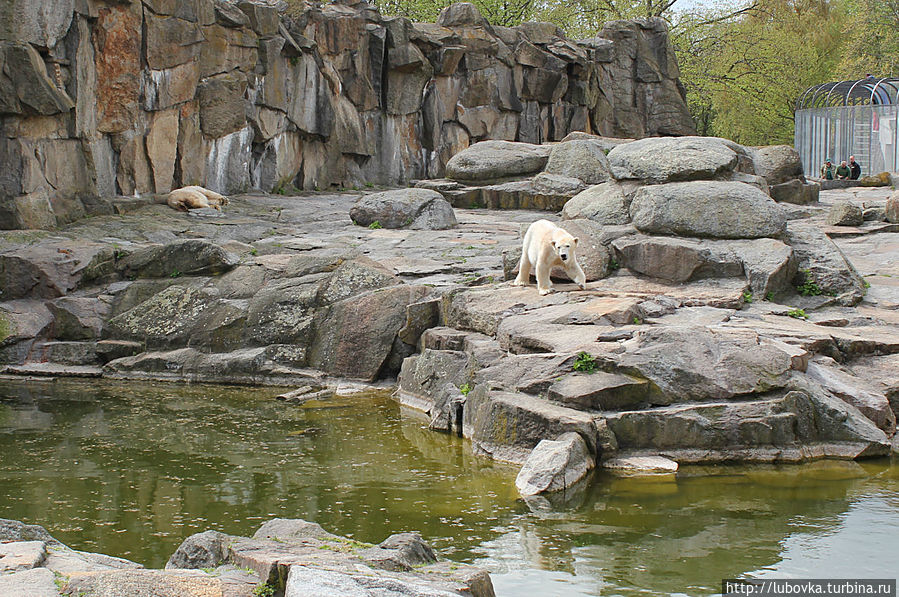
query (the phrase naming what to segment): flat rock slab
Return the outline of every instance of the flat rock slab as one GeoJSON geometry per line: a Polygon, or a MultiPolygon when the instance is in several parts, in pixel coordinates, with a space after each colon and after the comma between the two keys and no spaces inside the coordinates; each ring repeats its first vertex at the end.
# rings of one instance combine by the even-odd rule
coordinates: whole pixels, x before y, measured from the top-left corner
{"type": "Polygon", "coordinates": [[[676,473],[679,467],[677,462],[661,456],[622,456],[607,460],[602,463],[602,468],[614,473],[622,475],[661,474],[665,474],[676,473]]]}
{"type": "Polygon", "coordinates": [[[0,543],[0,574],[22,571],[38,567],[42,564],[47,555],[46,544],[42,541],[22,541],[24,542],[0,543]]]}
{"type": "Polygon", "coordinates": [[[696,181],[646,186],[638,190],[630,206],[630,213],[634,226],[643,233],[692,237],[729,239],[775,237],[783,234],[786,226],[786,213],[777,203],[757,187],[741,182],[696,181]]]}
{"type": "Polygon", "coordinates": [[[52,571],[46,568],[34,568],[13,573],[0,575],[0,595],[8,596],[37,597],[58,597],[60,593],[55,583],[56,577],[52,571]]]}
{"type": "Polygon", "coordinates": [[[629,409],[649,402],[652,387],[647,380],[626,375],[599,371],[589,374],[570,374],[555,382],[548,388],[547,398],[565,405],[586,410],[616,410],[629,409]]]}
{"type": "Polygon", "coordinates": [[[664,137],[660,138],[648,138],[617,146],[609,152],[608,157],[612,173],[617,180],[631,179],[654,183],[709,179],[734,170],[737,166],[739,156],[724,140],[713,138],[689,137],[664,137]]]}

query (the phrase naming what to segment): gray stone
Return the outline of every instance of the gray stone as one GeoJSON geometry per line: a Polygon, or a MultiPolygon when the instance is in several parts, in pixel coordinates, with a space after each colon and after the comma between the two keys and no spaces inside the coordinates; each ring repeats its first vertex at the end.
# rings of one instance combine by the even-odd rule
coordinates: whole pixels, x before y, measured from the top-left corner
{"type": "Polygon", "coordinates": [[[546,395],[549,399],[573,408],[596,411],[607,410],[622,410],[650,404],[654,387],[645,379],[622,374],[597,371],[590,374],[573,373],[556,380],[548,387],[546,395]]]}
{"type": "Polygon", "coordinates": [[[801,159],[798,152],[790,145],[776,145],[751,148],[750,152],[756,174],[764,177],[768,185],[778,185],[794,179],[804,179],[804,174],[801,159]]]}
{"type": "Polygon", "coordinates": [[[420,300],[429,292],[427,288],[419,286],[399,285],[345,299],[316,312],[314,323],[315,336],[309,351],[309,365],[334,375],[371,381],[377,378],[391,351],[397,334],[406,321],[406,306],[420,300]]]}
{"type": "Polygon", "coordinates": [[[814,182],[804,182],[798,179],[794,179],[783,183],[769,186],[768,192],[775,201],[800,205],[807,205],[814,204],[818,202],[821,185],[814,182]]]}
{"type": "Polygon", "coordinates": [[[123,259],[117,266],[124,276],[157,278],[168,277],[178,277],[182,275],[200,275],[219,274],[229,271],[239,263],[239,257],[204,239],[188,239],[173,242],[165,245],[149,247],[135,251],[123,259]]]}
{"type": "Polygon", "coordinates": [[[815,225],[802,222],[790,222],[786,235],[786,241],[793,249],[801,279],[798,283],[814,282],[824,295],[834,295],[840,304],[853,305],[862,300],[866,291],[864,281],[839,248],[815,225]]]}
{"type": "MultiPolygon", "coordinates": [[[[76,105],[64,90],[60,90],[47,74],[45,64],[36,50],[30,45],[23,42],[5,41],[0,43],[0,108],[0,112],[19,114],[36,114],[49,115],[67,112],[76,105]]],[[[24,2],[16,2],[17,5],[24,5],[24,2]]]]}
{"type": "Polygon", "coordinates": [[[758,335],[750,331],[731,331],[720,329],[692,329],[688,327],[661,327],[638,331],[632,339],[622,343],[623,352],[614,356],[611,364],[615,370],[649,379],[661,393],[652,395],[655,404],[665,404],[690,401],[731,399],[736,397],[762,393],[786,386],[792,377],[794,364],[791,354],[773,345],[760,344],[758,335]]]}
{"type": "Polygon", "coordinates": [[[899,223],[899,190],[897,190],[887,200],[885,208],[885,220],[891,223],[899,223]]]}
{"type": "Polygon", "coordinates": [[[409,188],[366,195],[360,198],[350,210],[350,218],[359,226],[369,226],[376,223],[385,228],[435,229],[440,230],[456,227],[457,223],[453,208],[440,193],[426,189],[409,188]]]}
{"type": "Polygon", "coordinates": [[[865,380],[840,370],[837,364],[831,359],[827,357],[820,357],[808,364],[807,372],[810,379],[818,383],[831,394],[855,407],[864,415],[887,434],[892,435],[896,428],[896,419],[887,397],[869,387],[865,380]]]}
{"type": "Polygon", "coordinates": [[[253,539],[268,539],[290,543],[302,542],[303,539],[310,538],[322,540],[334,540],[337,536],[324,530],[319,524],[299,519],[291,519],[275,518],[264,523],[253,535],[253,539]]]}
{"type": "Polygon", "coordinates": [[[192,535],[183,541],[166,563],[165,569],[191,569],[214,568],[226,562],[228,558],[228,547],[231,537],[217,531],[210,530],[192,535]]]}
{"type": "Polygon", "coordinates": [[[827,217],[827,224],[833,226],[859,226],[863,224],[864,220],[864,216],[861,207],[849,201],[840,201],[832,205],[827,217]]]}
{"type": "Polygon", "coordinates": [[[19,542],[5,543],[0,544],[0,575],[9,574],[25,570],[36,568],[42,565],[47,556],[46,544],[42,541],[17,541],[19,542]]]}
{"type": "Polygon", "coordinates": [[[60,340],[87,340],[99,338],[102,334],[104,322],[110,315],[110,304],[99,299],[82,297],[63,297],[48,303],[49,308],[54,317],[54,337],[60,340]]]}
{"type": "Polygon", "coordinates": [[[585,185],[580,179],[557,174],[549,174],[546,172],[542,172],[533,177],[533,187],[537,193],[545,195],[574,195],[583,190],[585,185]]]}
{"type": "Polygon", "coordinates": [[[581,411],[553,404],[537,397],[519,393],[489,390],[486,384],[480,384],[468,394],[463,415],[463,432],[472,442],[477,451],[488,454],[495,459],[516,463],[524,463],[533,448],[545,437],[554,437],[569,432],[576,432],[584,438],[591,453],[596,447],[596,432],[592,415],[581,411]],[[495,425],[498,420],[505,421],[505,425],[495,425]]]}
{"type": "Polygon", "coordinates": [[[648,138],[617,146],[609,152],[608,157],[613,177],[619,180],[632,179],[653,183],[663,183],[696,180],[709,180],[732,171],[737,167],[739,155],[721,139],[700,137],[682,137],[680,138],[648,138]]]}
{"type": "Polygon", "coordinates": [[[587,188],[571,198],[564,206],[562,212],[562,218],[567,219],[586,218],[603,225],[619,225],[629,223],[630,219],[629,209],[630,203],[620,186],[613,182],[608,182],[587,188]]]}
{"type": "Polygon", "coordinates": [[[507,141],[491,140],[477,143],[453,156],[446,165],[446,177],[463,182],[484,183],[519,176],[536,173],[543,169],[549,157],[550,147],[507,141]]]}
{"type": "Polygon", "coordinates": [[[546,492],[565,491],[582,478],[595,466],[595,461],[582,437],[576,433],[569,432],[562,435],[555,440],[542,439],[528,457],[517,476],[515,484],[520,494],[526,497],[546,492]]]}
{"type": "Polygon", "coordinates": [[[285,597],[305,597],[311,595],[340,595],[346,597],[367,597],[371,595],[378,595],[428,597],[449,597],[459,595],[455,591],[440,588],[424,581],[416,581],[381,578],[374,575],[366,574],[364,569],[355,573],[312,569],[306,566],[295,565],[290,567],[285,590],[285,597]]]}
{"type": "Polygon", "coordinates": [[[637,193],[630,207],[630,214],[636,228],[644,233],[719,238],[745,238],[776,237],[784,233],[787,219],[782,208],[756,187],[741,182],[702,182],[675,183],[642,187],[637,193]]]}
{"type": "Polygon", "coordinates": [[[59,591],[55,583],[56,575],[50,570],[46,568],[35,568],[12,573],[0,575],[0,594],[12,596],[43,597],[58,597],[59,591]]]}
{"type": "Polygon", "coordinates": [[[585,183],[593,185],[605,182],[611,178],[609,161],[603,150],[603,144],[589,139],[566,141],[554,146],[551,151],[544,171],[549,174],[553,174],[580,179],[585,183]]]}

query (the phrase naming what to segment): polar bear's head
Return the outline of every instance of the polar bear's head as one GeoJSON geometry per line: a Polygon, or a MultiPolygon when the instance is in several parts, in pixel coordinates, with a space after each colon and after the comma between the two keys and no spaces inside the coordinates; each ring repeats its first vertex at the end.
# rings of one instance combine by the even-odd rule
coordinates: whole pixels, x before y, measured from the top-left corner
{"type": "Polygon", "coordinates": [[[579,239],[564,231],[558,231],[553,237],[551,241],[552,246],[555,252],[563,263],[567,263],[569,259],[573,259],[575,250],[579,239]]]}

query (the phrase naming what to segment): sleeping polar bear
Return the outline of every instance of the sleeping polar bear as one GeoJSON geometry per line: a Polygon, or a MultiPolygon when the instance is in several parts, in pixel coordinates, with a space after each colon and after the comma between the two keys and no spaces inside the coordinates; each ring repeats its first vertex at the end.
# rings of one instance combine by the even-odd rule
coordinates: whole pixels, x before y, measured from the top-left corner
{"type": "Polygon", "coordinates": [[[551,269],[555,266],[562,266],[568,275],[581,289],[585,289],[586,276],[577,261],[575,251],[579,239],[547,220],[539,220],[530,225],[524,237],[518,275],[513,284],[517,286],[525,286],[529,283],[531,267],[535,265],[538,293],[545,296],[553,291],[550,275],[551,269]]]}
{"type": "Polygon", "coordinates": [[[174,209],[181,211],[186,211],[190,209],[205,208],[211,207],[217,210],[221,210],[221,206],[225,205],[229,202],[227,198],[215,192],[200,186],[189,186],[174,190],[166,195],[166,203],[174,209]]]}

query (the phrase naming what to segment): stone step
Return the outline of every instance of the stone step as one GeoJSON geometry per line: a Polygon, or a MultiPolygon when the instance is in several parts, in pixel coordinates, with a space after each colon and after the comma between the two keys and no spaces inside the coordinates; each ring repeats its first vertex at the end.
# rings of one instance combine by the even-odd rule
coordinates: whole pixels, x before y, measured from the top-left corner
{"type": "Polygon", "coordinates": [[[649,381],[623,374],[598,371],[589,374],[577,373],[567,375],[550,386],[547,393],[549,399],[572,408],[597,411],[634,409],[649,405],[654,386],[649,381]]]}
{"type": "Polygon", "coordinates": [[[97,343],[88,341],[49,341],[36,344],[32,352],[32,359],[42,362],[49,362],[64,365],[86,366],[99,365],[100,361],[97,350],[97,343]]]}
{"type": "Polygon", "coordinates": [[[69,365],[47,362],[49,363],[27,363],[23,365],[11,365],[3,369],[3,373],[26,376],[51,377],[71,377],[94,378],[101,377],[102,371],[100,367],[89,366],[69,365]]]}

